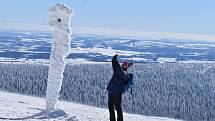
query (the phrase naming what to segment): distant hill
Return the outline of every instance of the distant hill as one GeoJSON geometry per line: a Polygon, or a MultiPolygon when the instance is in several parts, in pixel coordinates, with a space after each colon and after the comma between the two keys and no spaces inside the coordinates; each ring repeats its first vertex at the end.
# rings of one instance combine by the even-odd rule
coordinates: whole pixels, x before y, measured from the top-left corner
{"type": "MultiPolygon", "coordinates": [[[[71,53],[68,58],[68,61],[75,62],[81,61],[84,62],[109,62],[113,54],[119,53],[121,59],[120,61],[127,59],[129,60],[133,60],[137,62],[151,63],[174,62],[211,62],[215,61],[215,54],[214,56],[215,48],[215,41],[198,41],[188,40],[166,39],[157,40],[145,39],[135,39],[123,37],[111,36],[96,35],[90,34],[74,34],[72,37],[72,41],[71,45],[72,49],[71,53]]],[[[26,61],[41,62],[48,61],[50,53],[51,47],[52,34],[47,32],[33,32],[11,31],[0,31],[0,61],[3,62],[7,61],[11,62],[18,61],[26,61]]]]}

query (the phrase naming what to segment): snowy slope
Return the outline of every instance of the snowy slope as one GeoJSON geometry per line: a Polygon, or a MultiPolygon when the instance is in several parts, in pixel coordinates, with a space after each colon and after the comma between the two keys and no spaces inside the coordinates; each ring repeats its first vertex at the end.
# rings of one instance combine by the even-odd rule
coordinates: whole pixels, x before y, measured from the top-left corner
{"type": "MultiPolygon", "coordinates": [[[[68,102],[66,102],[60,101],[57,106],[59,108],[58,110],[51,113],[46,113],[43,111],[45,108],[45,99],[36,97],[33,97],[16,94],[0,91],[0,120],[17,120],[32,121],[36,121],[40,120],[47,121],[108,121],[108,115],[109,117],[108,110],[106,109],[99,108],[68,102]]],[[[144,116],[124,113],[124,115],[125,121],[180,121],[178,120],[165,118],[157,117],[144,116]]]]}

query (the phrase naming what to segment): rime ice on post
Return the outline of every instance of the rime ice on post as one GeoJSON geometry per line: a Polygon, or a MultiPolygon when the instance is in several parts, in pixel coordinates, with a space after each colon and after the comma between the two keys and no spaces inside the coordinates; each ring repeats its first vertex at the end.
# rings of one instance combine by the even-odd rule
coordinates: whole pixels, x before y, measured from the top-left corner
{"type": "Polygon", "coordinates": [[[74,14],[72,10],[68,7],[64,5],[58,4],[57,4],[49,10],[49,22],[50,26],[54,27],[53,37],[51,53],[50,58],[50,62],[48,75],[48,79],[46,95],[46,110],[50,111],[51,110],[55,110],[55,107],[57,103],[59,95],[59,92],[61,89],[62,82],[64,69],[66,64],[65,59],[68,55],[70,52],[70,48],[71,35],[72,33],[70,27],[70,22],[71,18],[74,14]]]}

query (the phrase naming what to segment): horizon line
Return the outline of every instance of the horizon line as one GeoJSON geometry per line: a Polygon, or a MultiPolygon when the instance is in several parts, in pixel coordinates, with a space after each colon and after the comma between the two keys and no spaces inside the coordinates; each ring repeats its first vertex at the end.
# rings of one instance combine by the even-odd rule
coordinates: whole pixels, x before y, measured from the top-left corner
{"type": "MultiPolygon", "coordinates": [[[[169,39],[167,38],[176,39],[187,39],[192,40],[211,41],[215,41],[215,35],[200,34],[184,33],[170,32],[166,32],[146,31],[142,30],[126,29],[118,28],[102,27],[98,27],[84,26],[86,27],[80,26],[71,26],[72,30],[73,33],[82,34],[95,34],[99,35],[116,36],[122,36],[135,38],[144,39],[169,39]]],[[[52,28],[47,24],[26,23],[22,23],[8,22],[0,21],[0,30],[11,30],[30,31],[38,31],[51,32],[52,30],[52,28]]]]}

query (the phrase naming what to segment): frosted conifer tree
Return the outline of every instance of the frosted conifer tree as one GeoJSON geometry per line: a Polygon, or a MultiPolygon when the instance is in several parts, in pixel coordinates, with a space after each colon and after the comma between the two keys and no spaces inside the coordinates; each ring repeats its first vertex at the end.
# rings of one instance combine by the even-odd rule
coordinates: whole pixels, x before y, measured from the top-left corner
{"type": "Polygon", "coordinates": [[[57,4],[49,10],[49,24],[54,28],[52,46],[50,58],[50,62],[48,74],[48,79],[46,95],[46,108],[48,111],[51,110],[55,110],[59,95],[59,91],[61,90],[62,81],[64,69],[66,64],[65,59],[68,55],[70,52],[71,46],[70,48],[71,37],[72,31],[71,33],[70,24],[71,16],[75,15],[74,14],[72,10],[73,9],[71,9],[65,5],[57,4]]]}

